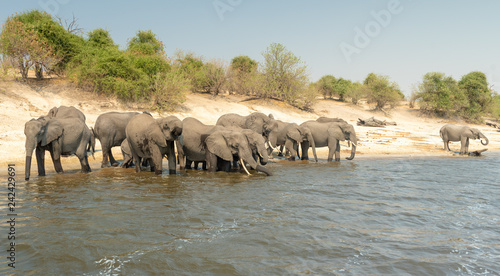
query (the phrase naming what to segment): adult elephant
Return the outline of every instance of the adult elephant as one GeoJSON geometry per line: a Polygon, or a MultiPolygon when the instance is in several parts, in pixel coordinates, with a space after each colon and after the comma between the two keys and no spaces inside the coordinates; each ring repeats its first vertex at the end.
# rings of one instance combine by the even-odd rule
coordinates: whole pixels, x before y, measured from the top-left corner
{"type": "Polygon", "coordinates": [[[194,162],[197,168],[197,163],[204,163],[204,168],[206,168],[205,160],[206,156],[205,148],[203,145],[203,137],[206,137],[213,132],[219,130],[227,130],[231,129],[235,131],[240,131],[245,137],[255,159],[260,161],[263,166],[268,162],[268,155],[265,146],[265,140],[261,135],[249,129],[241,129],[234,127],[227,128],[222,126],[206,125],[197,119],[192,117],[188,117],[183,120],[183,132],[179,144],[181,144],[183,155],[179,155],[179,160],[183,160],[185,155],[186,161],[186,168],[191,169],[191,163],[194,162]]]}
{"type": "Polygon", "coordinates": [[[469,145],[469,139],[480,139],[482,145],[488,145],[489,141],[488,138],[477,129],[466,126],[462,126],[450,124],[445,124],[440,130],[440,135],[444,143],[444,148],[446,151],[450,151],[449,146],[449,141],[460,141],[461,145],[460,154],[467,154],[469,145]],[[484,138],[485,142],[482,142],[484,138]]]}
{"type": "Polygon", "coordinates": [[[250,147],[244,134],[239,131],[223,129],[224,130],[219,130],[213,131],[210,135],[201,137],[205,148],[207,167],[208,171],[212,172],[219,171],[230,171],[231,167],[231,163],[235,160],[239,160],[242,166],[248,174],[245,164],[247,164],[256,171],[265,173],[267,176],[272,175],[271,171],[257,163],[257,162],[253,157],[250,147]]]}
{"type": "Polygon", "coordinates": [[[48,112],[47,117],[50,118],[77,118],[84,122],[85,122],[86,118],[84,114],[79,110],[72,106],[62,106],[58,107],[54,107],[48,112]]]}
{"type": "Polygon", "coordinates": [[[157,175],[162,173],[162,160],[164,155],[167,155],[170,174],[176,174],[176,159],[174,142],[182,132],[182,122],[176,116],[171,116],[155,119],[149,114],[142,113],[135,116],[130,120],[125,129],[126,135],[134,161],[137,173],[142,169],[139,166],[141,159],[150,159],[151,162],[150,167],[157,175]]]}
{"type": "Polygon", "coordinates": [[[247,116],[242,116],[238,114],[234,113],[230,113],[222,115],[217,121],[215,125],[220,125],[226,127],[234,127],[234,126],[245,129],[250,129],[262,135],[266,140],[266,142],[269,142],[271,147],[275,148],[277,139],[278,125],[272,114],[266,115],[260,112],[254,112],[247,116]]]}
{"type": "MultiPolygon", "coordinates": [[[[351,153],[350,157],[345,158],[349,160],[354,159],[357,145],[357,137],[353,126],[347,123],[338,122],[322,123],[315,121],[306,121],[300,125],[306,127],[311,131],[315,144],[316,148],[328,146],[329,150],[327,161],[332,161],[335,153],[335,161],[340,161],[340,146],[339,141],[350,141],[352,144],[351,153]]],[[[302,160],[308,160],[308,149],[310,145],[308,141],[303,141],[301,144],[302,152],[302,160]]]]}
{"type": "Polygon", "coordinates": [[[79,159],[81,164],[82,172],[90,172],[91,170],[88,162],[87,151],[92,151],[93,147],[92,135],[90,129],[78,118],[60,118],[39,117],[41,118],[29,120],[25,125],[24,132],[26,136],[26,141],[25,145],[26,149],[25,179],[29,181],[31,165],[33,151],[36,149],[36,156],[39,176],[45,176],[45,168],[44,159],[46,150],[50,152],[51,156],[56,172],[63,173],[60,157],[75,154],[79,159]]]}
{"type": "Polygon", "coordinates": [[[112,148],[116,146],[120,146],[126,138],[125,129],[131,118],[141,113],[135,112],[107,112],[98,116],[93,130],[96,138],[99,139],[101,145],[103,158],[102,161],[101,168],[112,166],[116,168],[119,164],[115,159],[112,153],[112,148]]]}
{"type": "Polygon", "coordinates": [[[280,120],[276,120],[278,124],[278,132],[276,145],[283,149],[283,147],[290,153],[289,160],[293,161],[298,154],[298,145],[307,140],[312,148],[312,149],[315,160],[318,161],[316,153],[316,149],[315,142],[311,133],[310,129],[304,126],[300,126],[295,123],[287,123],[280,120]]]}

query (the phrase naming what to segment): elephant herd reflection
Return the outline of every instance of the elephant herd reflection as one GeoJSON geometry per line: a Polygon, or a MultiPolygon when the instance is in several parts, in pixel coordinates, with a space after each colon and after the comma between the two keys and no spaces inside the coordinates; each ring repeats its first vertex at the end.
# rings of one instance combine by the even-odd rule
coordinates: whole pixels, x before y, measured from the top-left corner
{"type": "MultiPolygon", "coordinates": [[[[353,126],[342,119],[321,117],[316,120],[310,120],[300,124],[290,123],[275,119],[272,114],[266,115],[260,112],[254,112],[245,117],[235,113],[223,114],[214,125],[206,125],[196,118],[190,117],[181,120],[174,116],[155,118],[148,112],[109,112],[99,115],[93,128],[88,128],[85,122],[85,115],[79,110],[73,107],[60,106],[52,108],[47,115],[29,121],[25,124],[26,150],[25,179],[29,181],[32,155],[35,148],[39,176],[45,176],[44,160],[45,150],[50,153],[56,172],[63,172],[60,157],[74,154],[79,158],[83,172],[91,172],[87,157],[89,152],[94,153],[96,137],[100,142],[103,156],[101,167],[119,166],[110,149],[120,145],[123,156],[122,168],[135,166],[136,171],[140,171],[142,166],[149,166],[150,170],[156,174],[162,174],[162,157],[167,156],[169,173],[176,173],[177,163],[181,170],[196,168],[201,164],[203,169],[211,172],[236,170],[248,172],[247,165],[253,170],[269,175],[273,173],[265,166],[273,150],[278,150],[280,155],[286,155],[289,161],[297,158],[309,160],[309,148],[317,162],[316,147],[328,147],[328,161],[340,161],[340,141],[348,141],[351,146],[351,155],[346,159],[351,160],[355,157],[358,140],[353,126]]],[[[469,139],[484,139],[488,145],[488,139],[476,129],[446,125],[440,131],[446,150],[449,141],[462,141],[461,153],[467,152],[469,139]]]]}

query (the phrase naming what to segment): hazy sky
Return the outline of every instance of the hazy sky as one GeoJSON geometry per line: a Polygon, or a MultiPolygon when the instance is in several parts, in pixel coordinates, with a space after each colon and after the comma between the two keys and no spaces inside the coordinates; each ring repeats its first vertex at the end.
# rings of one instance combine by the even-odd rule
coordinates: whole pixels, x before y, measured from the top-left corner
{"type": "Polygon", "coordinates": [[[191,51],[208,59],[221,58],[229,61],[237,55],[247,55],[259,62],[263,60],[262,53],[273,42],[281,43],[308,65],[311,81],[316,81],[324,75],[328,74],[360,82],[371,72],[388,76],[399,84],[406,96],[411,93],[413,85],[421,81],[425,73],[438,71],[452,76],[458,80],[465,74],[478,70],[485,73],[494,90],[500,91],[500,1],[495,0],[483,1],[460,0],[434,1],[391,0],[363,1],[299,1],[295,0],[279,1],[224,0],[114,1],[37,0],[33,1],[3,1],[0,10],[0,21],[5,21],[6,17],[15,13],[33,9],[45,10],[55,16],[65,19],[78,18],[78,24],[86,33],[97,28],[107,29],[116,43],[125,48],[128,39],[134,36],[138,30],[151,30],[165,43],[167,54],[171,55],[178,49],[191,51]]]}

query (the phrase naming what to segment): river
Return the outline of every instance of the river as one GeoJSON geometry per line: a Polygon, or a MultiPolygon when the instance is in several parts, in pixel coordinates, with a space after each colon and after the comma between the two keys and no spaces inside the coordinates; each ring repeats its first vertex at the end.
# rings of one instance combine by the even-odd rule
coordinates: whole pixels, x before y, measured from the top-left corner
{"type": "Polygon", "coordinates": [[[156,176],[151,173],[118,168],[95,169],[92,173],[82,174],[75,170],[59,175],[52,173],[45,177],[33,176],[29,182],[24,182],[22,173],[17,173],[16,200],[16,268],[9,267],[8,251],[7,177],[2,175],[2,220],[0,235],[2,258],[0,272],[5,275],[334,275],[500,275],[500,153],[488,152],[481,157],[452,157],[358,158],[351,161],[332,162],[282,161],[267,164],[275,175],[267,178],[264,174],[216,173],[195,170],[169,175],[156,176]]]}

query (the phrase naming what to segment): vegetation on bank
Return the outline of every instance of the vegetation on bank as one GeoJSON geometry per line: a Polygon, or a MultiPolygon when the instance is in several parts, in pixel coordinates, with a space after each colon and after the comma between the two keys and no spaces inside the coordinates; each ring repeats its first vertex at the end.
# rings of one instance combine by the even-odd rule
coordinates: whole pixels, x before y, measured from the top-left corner
{"type": "MultiPolygon", "coordinates": [[[[128,42],[126,49],[120,49],[105,29],[95,29],[83,35],[74,18],[70,23],[55,20],[49,13],[33,10],[9,16],[4,23],[0,35],[0,77],[7,76],[10,67],[15,68],[21,79],[27,79],[29,70],[34,70],[36,79],[42,79],[48,74],[66,77],[82,89],[110,96],[115,96],[124,101],[145,102],[160,110],[171,110],[184,101],[187,91],[209,93],[215,96],[223,92],[245,95],[257,98],[271,98],[283,101],[305,110],[310,110],[318,96],[358,104],[362,98],[379,109],[396,107],[404,97],[397,84],[385,76],[372,73],[368,74],[363,82],[356,82],[327,74],[313,84],[309,79],[307,65],[279,42],[271,44],[262,53],[263,63],[244,55],[235,57],[229,62],[219,59],[208,60],[195,54],[178,51],[171,57],[166,55],[164,44],[150,31],[139,30],[128,42]]],[[[485,114],[500,119],[500,98],[489,86],[485,74],[481,72],[471,72],[457,81],[443,73],[431,72],[425,75],[411,96],[410,104],[418,103],[422,112],[444,117],[457,117],[472,121],[480,121],[485,114]]]]}

